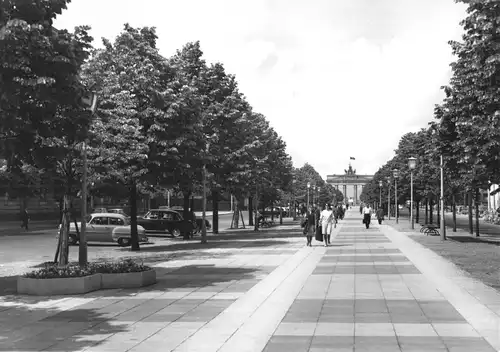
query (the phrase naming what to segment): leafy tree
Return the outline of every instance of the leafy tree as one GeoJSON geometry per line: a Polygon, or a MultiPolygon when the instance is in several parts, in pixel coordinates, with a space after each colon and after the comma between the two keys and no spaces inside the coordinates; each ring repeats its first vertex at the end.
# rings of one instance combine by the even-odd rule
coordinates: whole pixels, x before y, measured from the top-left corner
{"type": "Polygon", "coordinates": [[[148,158],[150,154],[150,145],[157,142],[155,133],[149,133],[158,126],[157,121],[164,119],[164,114],[156,105],[155,98],[162,87],[161,80],[166,70],[166,61],[158,52],[156,45],[156,29],[146,27],[138,29],[125,24],[124,29],[113,43],[103,39],[104,48],[94,52],[92,58],[85,67],[85,79],[92,85],[100,89],[99,118],[92,124],[93,148],[90,163],[96,173],[112,181],[117,181],[129,188],[132,235],[131,250],[139,250],[137,227],[137,207],[138,185],[144,181],[149,171],[148,158]]]}
{"type": "MultiPolygon", "coordinates": [[[[70,151],[84,136],[85,127],[89,124],[89,114],[84,113],[80,104],[86,89],[80,79],[81,66],[87,58],[92,38],[87,34],[89,27],[77,27],[73,33],[53,28],[52,24],[55,17],[65,9],[68,1],[19,1],[5,1],[0,4],[0,58],[3,64],[0,68],[0,137],[2,141],[0,153],[6,157],[9,169],[18,169],[25,165],[32,165],[50,174],[56,175],[61,163],[71,167],[75,166],[70,151]]],[[[59,259],[60,264],[66,264],[68,259],[67,234],[69,226],[69,211],[72,183],[66,184],[65,207],[61,235],[61,255],[59,259]]]]}

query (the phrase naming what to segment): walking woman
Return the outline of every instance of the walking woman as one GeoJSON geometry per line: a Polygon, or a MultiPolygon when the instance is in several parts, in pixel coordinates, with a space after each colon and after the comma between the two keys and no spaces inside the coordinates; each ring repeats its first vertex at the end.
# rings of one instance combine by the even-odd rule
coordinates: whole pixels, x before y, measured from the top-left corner
{"type": "Polygon", "coordinates": [[[371,218],[372,210],[369,204],[367,203],[363,209],[363,223],[365,224],[366,228],[367,229],[368,229],[370,224],[371,218]]]}
{"type": "Polygon", "coordinates": [[[376,211],[376,215],[379,225],[383,223],[382,222],[384,219],[384,209],[381,207],[376,211]]]}
{"type": "Polygon", "coordinates": [[[320,217],[321,229],[325,246],[329,245],[329,234],[331,230],[332,216],[333,216],[330,205],[325,205],[321,213],[320,217]]]}
{"type": "Polygon", "coordinates": [[[316,230],[316,219],[315,214],[313,211],[312,207],[310,206],[307,211],[306,215],[305,232],[307,240],[307,246],[312,246],[311,241],[312,243],[312,239],[315,234],[316,230]]]}

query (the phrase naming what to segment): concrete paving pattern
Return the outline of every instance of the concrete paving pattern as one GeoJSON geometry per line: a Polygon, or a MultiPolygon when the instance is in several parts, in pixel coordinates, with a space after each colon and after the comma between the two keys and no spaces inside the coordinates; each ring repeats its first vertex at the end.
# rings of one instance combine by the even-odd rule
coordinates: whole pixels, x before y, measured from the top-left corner
{"type": "Polygon", "coordinates": [[[335,231],[331,246],[325,248],[320,242],[308,248],[298,226],[277,227],[275,237],[256,234],[221,240],[220,247],[211,249],[215,257],[210,259],[168,261],[157,265],[158,283],[150,288],[99,291],[76,297],[44,297],[8,296],[0,297],[0,351],[131,351],[242,352],[399,351],[463,351],[469,352],[498,351],[500,347],[500,293],[467,277],[451,264],[400,233],[384,225],[373,224],[369,230],[365,229],[358,211],[350,211],[335,231]],[[227,246],[231,242],[248,241],[244,246],[227,246]]]}

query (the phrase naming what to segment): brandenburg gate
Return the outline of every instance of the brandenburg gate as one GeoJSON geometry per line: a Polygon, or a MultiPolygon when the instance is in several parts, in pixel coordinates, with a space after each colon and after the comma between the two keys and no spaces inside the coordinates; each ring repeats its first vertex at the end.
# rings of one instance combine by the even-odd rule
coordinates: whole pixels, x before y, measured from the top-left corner
{"type": "Polygon", "coordinates": [[[348,168],[343,175],[327,175],[327,179],[326,182],[330,184],[337,189],[343,193],[344,197],[344,201],[348,201],[349,205],[356,205],[360,204],[360,196],[364,185],[371,181],[374,176],[372,175],[357,175],[355,169],[353,170],[350,163],[348,168]]]}

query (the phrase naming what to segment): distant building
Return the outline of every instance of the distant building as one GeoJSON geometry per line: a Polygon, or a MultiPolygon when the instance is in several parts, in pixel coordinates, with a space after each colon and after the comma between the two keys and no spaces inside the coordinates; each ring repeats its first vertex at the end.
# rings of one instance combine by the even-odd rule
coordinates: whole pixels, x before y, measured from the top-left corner
{"type": "Polygon", "coordinates": [[[363,187],[373,179],[374,175],[357,175],[356,170],[352,168],[351,164],[349,164],[349,168],[345,170],[343,175],[327,175],[327,179],[326,182],[330,184],[335,188],[342,192],[344,196],[344,199],[348,201],[352,205],[356,205],[360,204],[360,197],[363,187]]]}

